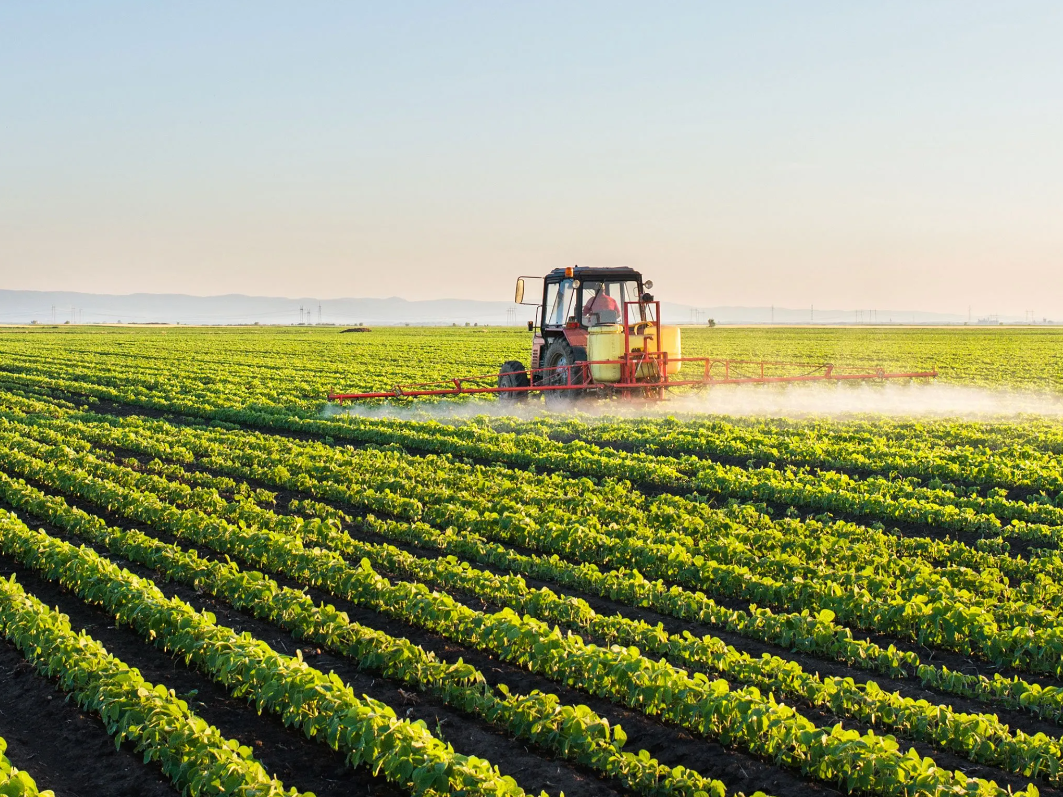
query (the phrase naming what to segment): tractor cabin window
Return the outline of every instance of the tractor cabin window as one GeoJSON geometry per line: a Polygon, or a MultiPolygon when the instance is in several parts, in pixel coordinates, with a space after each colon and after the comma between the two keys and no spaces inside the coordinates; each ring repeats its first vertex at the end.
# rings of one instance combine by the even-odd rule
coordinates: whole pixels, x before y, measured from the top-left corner
{"type": "Polygon", "coordinates": [[[605,324],[622,323],[625,302],[634,302],[639,300],[638,282],[634,280],[588,281],[583,283],[583,293],[582,324],[587,327],[605,324]]]}
{"type": "Polygon", "coordinates": [[[545,325],[556,326],[561,326],[567,323],[576,321],[575,308],[577,291],[572,279],[567,279],[557,283],[547,284],[545,325]]]}

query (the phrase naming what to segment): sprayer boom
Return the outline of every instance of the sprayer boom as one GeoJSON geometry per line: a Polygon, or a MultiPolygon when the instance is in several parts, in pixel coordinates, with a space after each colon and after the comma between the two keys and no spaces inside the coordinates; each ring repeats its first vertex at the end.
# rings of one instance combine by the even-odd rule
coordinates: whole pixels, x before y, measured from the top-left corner
{"type": "Polygon", "coordinates": [[[531,339],[531,369],[516,360],[506,361],[497,374],[474,376],[417,384],[399,385],[388,391],[329,393],[330,401],[464,395],[497,394],[500,399],[520,400],[532,393],[542,393],[548,401],[560,403],[579,394],[663,399],[669,389],[686,388],[695,390],[717,385],[771,383],[933,378],[937,371],[888,372],[880,368],[867,371],[853,371],[826,364],[739,360],[682,356],[680,326],[662,324],[660,303],[648,293],[653,284],[631,268],[555,268],[543,278],[542,296],[525,302],[525,276],[517,280],[515,303],[535,305],[537,320],[528,322],[531,339]]]}
{"type": "Polygon", "coordinates": [[[684,366],[684,378],[669,377],[667,362],[643,355],[633,361],[623,360],[583,361],[560,367],[524,370],[528,384],[517,386],[490,385],[499,378],[494,374],[454,378],[435,382],[397,385],[390,390],[356,393],[330,393],[328,398],[333,401],[487,394],[526,395],[531,393],[572,392],[603,397],[614,395],[664,398],[664,391],[677,388],[701,389],[722,385],[860,381],[935,378],[938,374],[937,370],[904,372],[879,369],[864,371],[840,369],[831,364],[818,364],[702,358],[676,358],[684,366]],[[619,366],[630,374],[653,372],[658,378],[638,378],[615,382],[597,382],[591,377],[593,367],[619,366]],[[698,375],[695,379],[686,375],[693,369],[698,375]]]}

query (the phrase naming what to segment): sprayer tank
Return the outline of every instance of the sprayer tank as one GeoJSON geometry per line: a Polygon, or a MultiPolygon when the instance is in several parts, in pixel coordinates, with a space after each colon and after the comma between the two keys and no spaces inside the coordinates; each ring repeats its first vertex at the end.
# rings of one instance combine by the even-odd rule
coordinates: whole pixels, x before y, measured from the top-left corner
{"type": "MultiPolygon", "coordinates": [[[[624,327],[619,324],[606,324],[589,327],[587,351],[591,374],[594,381],[611,383],[620,382],[622,375],[620,362],[605,364],[593,364],[593,361],[620,361],[624,356],[624,327]]],[[[682,364],[675,359],[682,357],[680,327],[673,325],[660,325],[661,351],[668,354],[667,375],[679,374],[682,364]]],[[[629,337],[632,353],[643,351],[657,353],[656,326],[639,324],[629,337]]],[[[643,364],[636,375],[640,378],[652,378],[655,374],[655,365],[643,364]]]]}

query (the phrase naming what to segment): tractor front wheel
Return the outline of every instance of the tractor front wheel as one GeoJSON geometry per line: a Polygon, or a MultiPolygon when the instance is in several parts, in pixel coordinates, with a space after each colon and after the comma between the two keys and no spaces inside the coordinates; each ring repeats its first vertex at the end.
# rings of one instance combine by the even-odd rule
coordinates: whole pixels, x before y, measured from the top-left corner
{"type": "MultiPolygon", "coordinates": [[[[507,361],[501,367],[498,378],[498,388],[526,388],[530,386],[530,381],[524,365],[518,361],[507,361]]],[[[510,402],[521,402],[527,399],[528,393],[524,391],[515,391],[511,392],[499,392],[499,401],[510,402]]]]}

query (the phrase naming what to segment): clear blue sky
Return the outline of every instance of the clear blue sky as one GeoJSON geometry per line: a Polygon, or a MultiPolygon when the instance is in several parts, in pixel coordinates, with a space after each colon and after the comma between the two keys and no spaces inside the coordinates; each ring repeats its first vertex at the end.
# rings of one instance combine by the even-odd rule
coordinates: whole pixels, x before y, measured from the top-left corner
{"type": "Polygon", "coordinates": [[[313,3],[5,3],[0,8],[0,287],[121,292],[251,293],[273,295],[510,298],[514,276],[571,264],[630,264],[653,276],[661,297],[688,303],[920,309],[958,312],[1063,314],[1063,2],[761,3],[313,3]]]}

